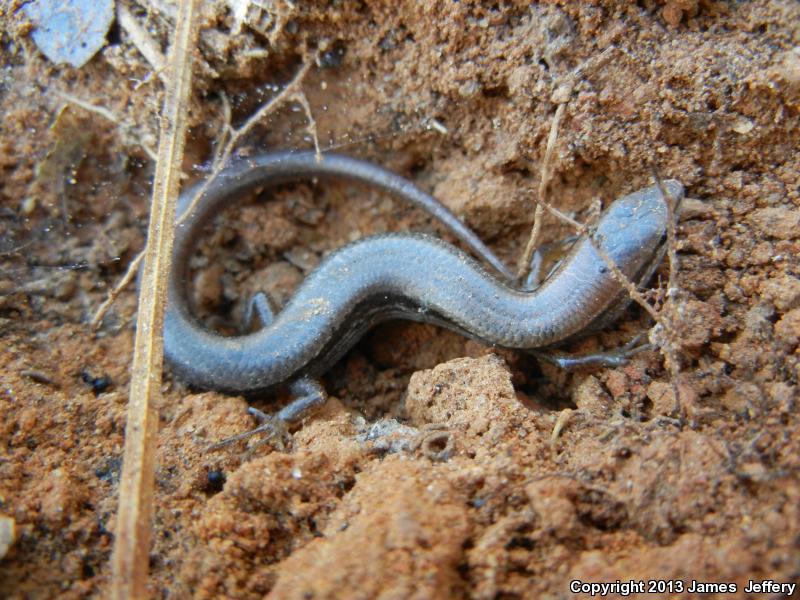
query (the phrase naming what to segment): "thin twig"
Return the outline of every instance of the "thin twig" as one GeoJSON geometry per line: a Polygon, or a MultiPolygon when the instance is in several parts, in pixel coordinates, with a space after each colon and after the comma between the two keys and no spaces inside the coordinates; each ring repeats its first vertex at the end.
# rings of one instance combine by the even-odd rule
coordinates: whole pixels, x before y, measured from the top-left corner
{"type": "MultiPolygon", "coordinates": [[[[223,95],[223,114],[226,124],[222,134],[223,139],[227,135],[227,142],[219,144],[213,162],[212,172],[199,188],[185,211],[178,219],[177,224],[182,223],[189,214],[193,211],[200,199],[208,188],[224,169],[233,151],[241,139],[249,133],[260,121],[273,112],[284,102],[288,100],[298,92],[305,76],[314,63],[314,59],[307,59],[286,87],[253,115],[239,129],[231,129],[230,124],[230,107],[227,98],[223,95]]],[[[142,259],[143,252],[136,256],[128,270],[96,312],[91,321],[92,326],[97,328],[116,299],[133,278],[142,259]]],[[[314,136],[317,152],[320,151],[316,136],[314,136]]]]}
{"type": "Polygon", "coordinates": [[[307,127],[307,131],[312,138],[314,143],[317,163],[322,160],[322,150],[321,152],[318,136],[316,122],[311,111],[310,105],[304,92],[302,90],[292,95],[292,99],[299,103],[304,110],[308,121],[307,127]]]}
{"type": "Polygon", "coordinates": [[[557,139],[561,120],[576,82],[584,73],[587,69],[600,67],[609,60],[612,52],[621,50],[616,46],[612,44],[601,53],[586,60],[567,75],[553,94],[553,101],[559,103],[551,125],[541,170],[539,186],[537,192],[533,226],[527,244],[518,264],[517,273],[518,280],[523,280],[529,273],[531,260],[540,236],[543,214],[542,203],[546,201],[546,192],[552,177],[552,157],[557,139]]]}
{"type": "MultiPolygon", "coordinates": [[[[668,306],[674,306],[679,300],[677,277],[678,269],[676,225],[677,219],[675,204],[675,199],[671,197],[663,183],[654,160],[651,165],[652,173],[667,208],[667,252],[669,267],[666,301],[659,314],[670,314],[665,312],[668,306]]],[[[659,347],[665,361],[666,367],[670,374],[670,382],[675,400],[675,410],[682,419],[688,415],[682,399],[679,382],[680,376],[680,365],[677,348],[679,342],[674,334],[674,330],[667,322],[667,318],[657,321],[662,325],[663,339],[659,347]]]]}
{"type": "Polygon", "coordinates": [[[219,164],[222,158],[222,154],[233,131],[232,124],[232,111],[230,101],[226,93],[221,90],[220,96],[222,107],[222,115],[223,121],[218,138],[215,143],[214,155],[211,164],[213,169],[219,164]]]}
{"type": "Polygon", "coordinates": [[[566,106],[566,102],[559,105],[552,121],[551,126],[541,170],[540,181],[537,193],[533,227],[524,252],[518,264],[517,275],[519,280],[524,279],[528,274],[532,257],[540,235],[543,213],[542,202],[546,201],[546,192],[552,176],[551,162],[558,135],[559,128],[566,106]]]}
{"type": "Polygon", "coordinates": [[[165,81],[165,73],[166,59],[156,43],[150,36],[145,29],[140,26],[137,20],[131,12],[123,0],[117,3],[117,20],[120,26],[128,35],[132,44],[138,49],[141,54],[163,81],[165,81]]]}
{"type": "Polygon", "coordinates": [[[660,316],[653,306],[649,303],[636,286],[621,270],[617,264],[603,248],[601,239],[585,224],[578,222],[546,202],[540,199],[537,203],[550,213],[575,229],[576,233],[589,239],[595,249],[610,269],[612,275],[625,289],[632,299],[643,307],[657,322],[661,322],[660,316]]]}
{"type": "Polygon", "coordinates": [[[155,161],[157,157],[154,150],[142,141],[132,126],[121,119],[111,111],[104,107],[92,104],[80,98],[66,92],[54,88],[53,92],[64,101],[79,107],[87,111],[98,115],[120,127],[125,135],[130,137],[136,144],[142,148],[151,160],[155,161]]]}
{"type": "Polygon", "coordinates": [[[226,165],[234,149],[243,138],[261,121],[298,92],[303,81],[310,68],[314,64],[314,60],[307,59],[292,79],[283,90],[265,104],[240,127],[232,131],[229,139],[220,155],[218,163],[214,166],[210,175],[203,183],[197,191],[182,215],[178,219],[177,224],[182,223],[194,210],[196,206],[210,185],[214,182],[226,165]]]}
{"type": "Polygon", "coordinates": [[[167,280],[171,262],[174,233],[175,208],[179,191],[192,75],[192,53],[196,31],[195,18],[199,0],[185,0],[180,3],[170,55],[168,78],[163,111],[151,206],[151,214],[139,302],[126,429],[125,443],[112,564],[111,597],[117,600],[146,597],[146,592],[153,510],[153,492],[156,440],[163,357],[163,323],[167,280]]]}
{"type": "Polygon", "coordinates": [[[0,249],[0,256],[9,256],[19,254],[21,250],[25,249],[26,247],[31,246],[34,242],[34,240],[29,240],[15,247],[7,249],[0,249]]]}
{"type": "Polygon", "coordinates": [[[93,328],[97,329],[100,325],[106,314],[119,295],[137,274],[140,265],[145,255],[145,251],[139,252],[129,265],[123,277],[109,293],[105,301],[99,306],[90,323],[93,328]]]}
{"type": "Polygon", "coordinates": [[[667,208],[667,252],[669,267],[667,297],[673,295],[677,289],[677,284],[676,280],[679,266],[676,251],[676,228],[677,218],[675,204],[675,200],[669,193],[663,183],[654,162],[651,166],[652,174],[667,208]]]}
{"type": "MultiPolygon", "coordinates": [[[[663,305],[658,311],[643,295],[629,277],[624,274],[615,262],[602,246],[602,241],[589,227],[574,220],[540,199],[538,204],[555,216],[575,228],[577,233],[588,238],[595,249],[609,268],[614,278],[626,291],[631,299],[647,311],[656,324],[659,339],[657,345],[664,359],[666,368],[670,375],[670,383],[675,399],[675,409],[682,419],[687,415],[687,408],[683,403],[680,390],[680,365],[676,348],[679,344],[674,335],[675,328],[669,323],[669,314],[663,305]]],[[[658,175],[654,172],[655,179],[667,208],[667,248],[670,272],[667,299],[675,302],[677,295],[676,281],[678,266],[676,251],[676,241],[674,200],[669,193],[658,175]]]]}
{"type": "Polygon", "coordinates": [[[553,206],[553,205],[542,199],[535,201],[545,209],[545,210],[558,219],[568,224],[575,229],[577,233],[581,234],[589,231],[586,225],[574,219],[553,206]]]}

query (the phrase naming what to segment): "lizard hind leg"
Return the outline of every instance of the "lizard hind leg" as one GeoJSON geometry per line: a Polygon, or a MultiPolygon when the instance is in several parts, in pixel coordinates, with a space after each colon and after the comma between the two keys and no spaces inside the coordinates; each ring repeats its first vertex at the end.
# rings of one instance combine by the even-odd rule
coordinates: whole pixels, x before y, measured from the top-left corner
{"type": "Polygon", "coordinates": [[[293,398],[291,402],[274,415],[269,415],[254,407],[248,407],[248,413],[257,419],[260,423],[256,428],[225,439],[210,446],[207,450],[212,451],[259,434],[265,434],[263,439],[252,447],[255,448],[276,439],[279,446],[284,446],[284,442],[291,437],[288,431],[287,426],[308,416],[327,401],[327,395],[322,384],[318,381],[309,377],[302,377],[289,384],[289,390],[293,398]]]}
{"type": "Polygon", "coordinates": [[[543,360],[565,371],[571,371],[586,367],[607,367],[612,368],[626,365],[632,357],[640,352],[652,349],[652,345],[646,342],[642,343],[645,333],[640,333],[623,346],[612,350],[595,352],[587,354],[572,354],[551,349],[534,350],[530,352],[539,359],[543,360]]]}
{"type": "Polygon", "coordinates": [[[275,317],[275,312],[273,304],[268,296],[263,292],[258,292],[250,298],[245,307],[244,313],[240,327],[242,333],[248,333],[267,326],[271,324],[275,317]]]}
{"type": "Polygon", "coordinates": [[[289,388],[290,392],[294,398],[290,403],[278,412],[276,417],[287,423],[293,423],[308,416],[324,404],[327,400],[327,394],[322,384],[318,380],[305,376],[295,380],[289,384],[289,388]]]}

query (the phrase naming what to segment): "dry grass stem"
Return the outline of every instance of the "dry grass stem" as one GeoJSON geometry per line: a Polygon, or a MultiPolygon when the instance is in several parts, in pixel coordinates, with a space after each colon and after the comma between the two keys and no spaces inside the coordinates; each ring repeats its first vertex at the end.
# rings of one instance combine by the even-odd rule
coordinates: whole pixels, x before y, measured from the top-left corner
{"type": "Polygon", "coordinates": [[[156,43],[140,25],[124,1],[118,1],[116,7],[117,7],[116,16],[121,29],[125,31],[129,37],[131,42],[137,49],[163,81],[165,81],[165,73],[166,59],[156,43]]]}
{"type": "Polygon", "coordinates": [[[179,192],[187,116],[192,76],[192,53],[196,31],[195,17],[198,0],[183,0],[180,4],[170,56],[168,75],[151,205],[151,214],[139,302],[131,380],[122,471],[119,488],[119,501],[112,562],[111,597],[117,600],[146,597],[147,578],[153,510],[154,466],[163,355],[163,322],[167,280],[171,262],[174,233],[175,206],[179,192]]]}
{"type": "Polygon", "coordinates": [[[518,264],[517,277],[521,280],[525,278],[530,268],[530,263],[540,235],[543,213],[542,202],[546,200],[546,192],[552,176],[551,162],[558,135],[559,128],[567,103],[563,103],[558,106],[551,125],[540,175],[540,181],[537,193],[534,223],[524,252],[518,264]]]}
{"type": "MultiPolygon", "coordinates": [[[[677,255],[677,237],[676,232],[677,216],[675,206],[675,199],[668,193],[659,174],[654,160],[652,164],[652,173],[657,185],[666,204],[668,213],[667,224],[667,252],[669,267],[666,301],[659,314],[668,315],[667,311],[674,306],[679,297],[677,279],[679,265],[677,255]]],[[[665,360],[665,365],[670,374],[670,383],[675,399],[675,410],[682,419],[686,417],[688,411],[682,400],[679,382],[680,374],[680,364],[678,356],[679,341],[674,330],[670,325],[668,318],[663,318],[658,321],[661,326],[662,339],[659,348],[665,360]]]]}

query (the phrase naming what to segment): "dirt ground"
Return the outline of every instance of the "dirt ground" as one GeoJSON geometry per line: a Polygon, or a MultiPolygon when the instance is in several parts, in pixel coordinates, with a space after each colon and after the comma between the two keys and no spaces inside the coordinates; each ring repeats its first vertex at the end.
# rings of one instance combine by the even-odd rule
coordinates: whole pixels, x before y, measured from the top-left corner
{"type": "MultiPolygon", "coordinates": [[[[150,588],[154,598],[556,598],[570,596],[570,582],[650,581],[697,582],[734,582],[740,598],[749,580],[800,581],[800,422],[797,411],[800,349],[800,4],[792,0],[729,2],[706,0],[563,2],[326,2],[207,3],[202,21],[184,172],[193,180],[206,175],[229,108],[232,126],[240,125],[290,80],[305,59],[317,57],[302,85],[323,147],[365,158],[402,173],[446,203],[512,265],[526,244],[550,124],[558,106],[564,104],[549,196],[555,206],[584,221],[598,198],[604,203],[652,182],[651,166],[686,185],[688,198],[678,224],[678,285],[664,301],[668,265],[659,268],[651,295],[676,349],[671,370],[658,350],[640,353],[626,366],[564,373],[520,353],[489,348],[430,326],[393,322],[374,329],[324,380],[332,398],[322,411],[299,426],[285,448],[246,442],[209,453],[208,444],[254,427],[244,399],[186,387],[166,372],[161,411],[150,588]]],[[[135,319],[136,291],[129,286],[95,332],[88,322],[143,245],[162,84],[129,26],[113,25],[106,46],[82,69],[54,65],[37,51],[18,0],[3,7],[0,149],[0,546],[0,596],[10,598],[103,597],[108,589],[135,319]],[[78,104],[106,108],[113,121],[78,104]]],[[[364,188],[308,184],[281,191],[275,200],[230,211],[217,222],[197,256],[194,293],[208,315],[234,320],[247,293],[266,288],[281,302],[325,253],[357,237],[388,230],[438,231],[423,214],[364,188]]],[[[253,130],[236,153],[313,147],[304,110],[292,101],[253,130]]],[[[165,50],[175,5],[164,0],[125,4],[156,50],[165,50]]],[[[635,305],[612,328],[569,346],[570,352],[617,347],[654,323],[635,305]]],[[[554,241],[571,231],[548,216],[543,237],[554,241]]],[[[251,403],[271,413],[282,399],[259,398],[251,403]]]]}

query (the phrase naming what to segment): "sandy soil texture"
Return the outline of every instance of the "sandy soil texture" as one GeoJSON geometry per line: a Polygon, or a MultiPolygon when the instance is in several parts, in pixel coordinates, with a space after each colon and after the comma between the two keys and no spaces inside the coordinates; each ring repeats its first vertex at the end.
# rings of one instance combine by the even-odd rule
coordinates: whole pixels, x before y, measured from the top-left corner
{"type": "MultiPolygon", "coordinates": [[[[185,170],[189,180],[205,177],[226,126],[239,126],[289,82],[305,60],[315,61],[301,85],[321,146],[377,162],[413,180],[452,208],[503,258],[514,264],[528,239],[547,137],[557,108],[565,107],[552,161],[551,203],[576,219],[589,221],[599,205],[652,182],[651,166],[686,185],[687,198],[677,226],[678,277],[667,295],[668,263],[659,268],[647,298],[658,308],[662,334],[673,349],[671,366],[657,349],[638,354],[625,366],[564,373],[525,354],[489,348],[429,325],[392,322],[376,328],[324,378],[332,399],[317,415],[298,426],[284,448],[249,441],[208,453],[209,444],[253,427],[245,399],[189,388],[166,372],[161,411],[150,588],[154,598],[569,598],[569,581],[656,580],[734,582],[739,598],[749,580],[800,581],[800,424],[797,405],[800,349],[800,4],[792,0],[716,1],[483,2],[213,1],[203,8],[185,170]]],[[[116,22],[103,49],[81,69],[53,65],[37,51],[18,1],[7,3],[0,55],[0,548],[0,596],[12,598],[103,597],[108,590],[137,294],[126,288],[96,332],[88,322],[143,245],[163,88],[156,66],[174,22],[174,3],[163,0],[121,2],[132,21],[116,22]]],[[[420,212],[360,187],[306,184],[290,187],[226,212],[210,229],[194,260],[192,291],[208,322],[231,323],[252,291],[269,288],[279,304],[327,252],[363,235],[392,230],[443,233],[420,212]]],[[[306,112],[295,98],[254,128],[234,152],[242,156],[270,148],[313,148],[306,112]]],[[[617,347],[654,324],[635,304],[612,327],[565,348],[577,352],[617,347]]],[[[547,242],[569,235],[571,228],[548,215],[542,234],[547,242]]],[[[270,413],[287,398],[258,398],[251,403],[270,413]]]]}

